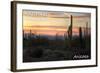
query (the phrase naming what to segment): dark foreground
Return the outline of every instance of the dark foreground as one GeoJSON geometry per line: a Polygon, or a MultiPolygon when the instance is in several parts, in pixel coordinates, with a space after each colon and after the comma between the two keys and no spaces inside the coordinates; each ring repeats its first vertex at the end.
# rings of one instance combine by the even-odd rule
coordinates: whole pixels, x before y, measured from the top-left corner
{"type": "Polygon", "coordinates": [[[36,38],[32,37],[27,39],[25,38],[23,38],[23,62],[32,62],[47,61],[54,61],[69,60],[76,60],[89,59],[91,58],[91,54],[90,50],[91,51],[90,47],[91,45],[90,46],[91,41],[90,40],[90,36],[85,37],[81,38],[77,37],[73,37],[72,39],[66,38],[62,39],[56,38],[52,40],[44,37],[42,37],[41,36],[36,38]]]}

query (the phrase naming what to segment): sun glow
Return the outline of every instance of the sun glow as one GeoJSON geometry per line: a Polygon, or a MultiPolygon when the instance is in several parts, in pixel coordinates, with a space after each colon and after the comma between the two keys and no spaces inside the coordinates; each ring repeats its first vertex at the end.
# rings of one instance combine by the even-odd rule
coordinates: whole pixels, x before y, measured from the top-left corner
{"type": "Polygon", "coordinates": [[[83,13],[79,14],[81,13],[72,13],[58,12],[54,12],[38,11],[29,11],[25,10],[27,11],[23,11],[23,29],[24,33],[30,33],[30,31],[31,29],[32,33],[42,35],[57,35],[55,34],[64,35],[66,32],[67,34],[68,28],[70,25],[71,24],[70,19],[70,15],[73,15],[73,27],[72,31],[74,34],[78,34],[79,32],[79,27],[86,28],[86,24],[88,21],[88,28],[90,28],[90,14],[83,13]]]}

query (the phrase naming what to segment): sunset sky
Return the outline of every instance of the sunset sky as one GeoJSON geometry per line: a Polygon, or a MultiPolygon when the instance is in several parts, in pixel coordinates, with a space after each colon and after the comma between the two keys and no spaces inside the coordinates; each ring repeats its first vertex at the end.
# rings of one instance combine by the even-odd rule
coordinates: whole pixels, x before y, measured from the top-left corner
{"type": "Polygon", "coordinates": [[[23,10],[23,29],[25,33],[29,33],[29,30],[32,30],[32,33],[45,35],[54,35],[58,34],[60,35],[64,35],[65,31],[66,33],[71,22],[70,17],[72,14],[73,18],[73,33],[77,34],[79,33],[79,29],[78,28],[80,27],[85,28],[86,26],[86,24],[88,24],[88,28],[90,28],[91,21],[90,20],[90,16],[92,16],[88,13],[78,13],[66,12],[62,12],[46,11],[35,11],[27,10],[23,10]]]}

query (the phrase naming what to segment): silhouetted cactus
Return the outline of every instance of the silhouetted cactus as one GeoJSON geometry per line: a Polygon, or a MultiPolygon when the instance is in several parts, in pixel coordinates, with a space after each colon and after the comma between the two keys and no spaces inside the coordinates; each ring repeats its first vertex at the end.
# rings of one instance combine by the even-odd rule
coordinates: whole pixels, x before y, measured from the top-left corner
{"type": "Polygon", "coordinates": [[[82,29],[83,28],[79,27],[79,37],[81,41],[82,39],[82,29]]]}
{"type": "Polygon", "coordinates": [[[82,35],[82,29],[83,28],[79,27],[79,36],[80,44],[80,48],[84,48],[85,44],[84,46],[82,35]]]}
{"type": "Polygon", "coordinates": [[[57,42],[58,38],[58,33],[56,33],[56,38],[55,38],[57,42]]]}
{"type": "Polygon", "coordinates": [[[71,41],[72,38],[72,32],[73,22],[73,18],[71,14],[71,22],[69,27],[68,28],[68,36],[71,41]]]}
{"type": "Polygon", "coordinates": [[[71,48],[72,37],[72,33],[73,23],[73,19],[72,14],[70,19],[71,21],[69,28],[68,26],[68,38],[69,44],[68,42],[68,47],[71,48]]]}

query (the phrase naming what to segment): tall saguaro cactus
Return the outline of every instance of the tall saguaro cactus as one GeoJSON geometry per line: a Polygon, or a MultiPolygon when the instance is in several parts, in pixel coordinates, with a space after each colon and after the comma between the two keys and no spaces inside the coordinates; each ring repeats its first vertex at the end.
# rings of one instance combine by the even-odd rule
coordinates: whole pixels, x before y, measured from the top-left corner
{"type": "Polygon", "coordinates": [[[70,20],[70,24],[68,28],[68,38],[69,44],[68,42],[68,47],[71,48],[72,37],[72,33],[73,23],[73,18],[71,14],[70,20]]]}
{"type": "Polygon", "coordinates": [[[71,41],[72,38],[72,32],[73,22],[73,18],[71,14],[70,22],[71,21],[70,25],[68,29],[68,36],[71,41]]]}
{"type": "Polygon", "coordinates": [[[83,28],[79,27],[79,36],[80,44],[80,48],[84,48],[84,45],[82,35],[82,29],[83,28]]]}
{"type": "Polygon", "coordinates": [[[80,42],[82,39],[82,29],[83,28],[79,27],[79,34],[80,42]]]}

